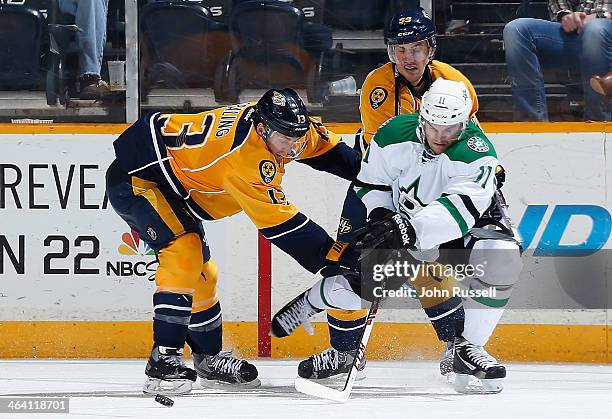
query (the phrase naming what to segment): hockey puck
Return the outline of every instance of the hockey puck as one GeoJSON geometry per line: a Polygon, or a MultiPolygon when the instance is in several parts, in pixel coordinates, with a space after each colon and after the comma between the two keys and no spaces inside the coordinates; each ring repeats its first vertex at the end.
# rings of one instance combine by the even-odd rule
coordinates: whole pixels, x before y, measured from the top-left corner
{"type": "Polygon", "coordinates": [[[172,407],[174,403],[174,401],[170,398],[160,394],[157,394],[155,397],[155,401],[166,407],[172,407]]]}

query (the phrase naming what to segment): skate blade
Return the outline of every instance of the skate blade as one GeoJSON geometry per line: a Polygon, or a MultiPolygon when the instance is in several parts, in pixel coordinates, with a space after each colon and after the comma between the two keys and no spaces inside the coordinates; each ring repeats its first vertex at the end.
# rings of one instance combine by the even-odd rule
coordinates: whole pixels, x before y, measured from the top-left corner
{"type": "Polygon", "coordinates": [[[454,372],[449,372],[441,376],[446,380],[446,381],[449,385],[453,386],[455,382],[456,377],[454,372]]]}
{"type": "Polygon", "coordinates": [[[193,382],[190,380],[164,380],[152,378],[148,378],[143,387],[143,392],[148,394],[174,395],[181,395],[189,393],[192,389],[193,382]]]}
{"type": "Polygon", "coordinates": [[[452,385],[455,391],[462,394],[499,394],[503,389],[502,379],[479,379],[473,376],[464,374],[454,374],[455,376],[452,385]]]}
{"type": "MultiPolygon", "coordinates": [[[[340,384],[344,385],[347,379],[348,373],[341,373],[336,375],[324,378],[308,378],[300,377],[326,386],[334,386],[340,384]]],[[[364,381],[367,377],[364,369],[363,371],[358,371],[354,381],[364,381]]]]}
{"type": "Polygon", "coordinates": [[[261,386],[261,381],[257,378],[254,380],[247,383],[230,383],[218,380],[209,380],[204,378],[200,378],[199,382],[202,387],[207,388],[214,389],[218,389],[233,390],[242,389],[246,390],[256,388],[261,386]]]}

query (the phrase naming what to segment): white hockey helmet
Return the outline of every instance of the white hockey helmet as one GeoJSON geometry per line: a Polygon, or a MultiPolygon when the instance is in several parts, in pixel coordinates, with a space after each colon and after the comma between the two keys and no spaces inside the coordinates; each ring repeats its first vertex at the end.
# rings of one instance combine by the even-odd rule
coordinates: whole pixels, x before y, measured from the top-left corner
{"type": "Polygon", "coordinates": [[[472,108],[472,101],[469,93],[465,85],[462,81],[454,81],[441,78],[437,78],[423,96],[421,101],[419,115],[419,126],[417,132],[419,138],[425,145],[424,130],[425,122],[436,125],[450,126],[452,125],[461,124],[457,138],[459,138],[467,126],[472,108]]]}
{"type": "Polygon", "coordinates": [[[472,107],[472,101],[465,85],[462,81],[454,81],[441,78],[437,78],[423,96],[421,102],[419,116],[432,124],[439,125],[454,125],[460,123],[467,123],[472,107]]]}

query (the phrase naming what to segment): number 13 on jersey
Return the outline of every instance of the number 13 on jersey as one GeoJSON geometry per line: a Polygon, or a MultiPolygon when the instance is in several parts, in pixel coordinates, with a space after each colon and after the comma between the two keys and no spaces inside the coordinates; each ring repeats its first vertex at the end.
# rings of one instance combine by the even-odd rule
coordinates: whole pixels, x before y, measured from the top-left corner
{"type": "Polygon", "coordinates": [[[284,193],[273,188],[268,188],[267,191],[271,201],[274,204],[284,205],[288,205],[288,202],[284,193]]]}

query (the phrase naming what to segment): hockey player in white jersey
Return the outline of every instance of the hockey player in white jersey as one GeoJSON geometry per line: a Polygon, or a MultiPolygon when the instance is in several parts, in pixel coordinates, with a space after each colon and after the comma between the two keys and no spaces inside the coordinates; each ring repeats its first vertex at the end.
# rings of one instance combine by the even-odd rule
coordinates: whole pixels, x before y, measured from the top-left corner
{"type": "MultiPolygon", "coordinates": [[[[463,330],[458,330],[454,345],[453,369],[456,374],[455,388],[459,391],[501,392],[501,379],[506,376],[505,367],[483,349],[497,324],[521,271],[520,245],[512,236],[511,228],[499,220],[495,207],[497,157],[493,146],[478,126],[469,120],[471,101],[464,83],[438,78],[424,94],[419,114],[403,114],[389,120],[378,130],[363,160],[358,178],[357,194],[367,207],[368,219],[367,232],[361,240],[362,255],[378,248],[409,249],[421,255],[446,249],[466,250],[469,265],[481,267],[479,274],[471,277],[469,283],[470,297],[464,298],[465,320],[463,330]],[[469,376],[479,378],[481,387],[471,387],[469,376]]],[[[361,308],[360,285],[345,274],[322,279],[279,311],[272,321],[272,334],[280,337],[287,336],[317,312],[331,307],[352,310],[361,308]]]]}

